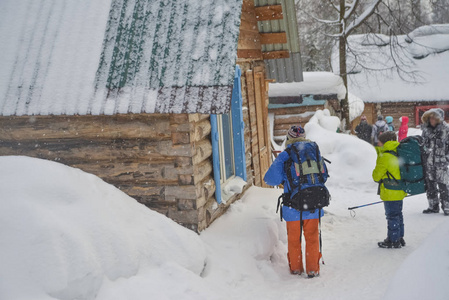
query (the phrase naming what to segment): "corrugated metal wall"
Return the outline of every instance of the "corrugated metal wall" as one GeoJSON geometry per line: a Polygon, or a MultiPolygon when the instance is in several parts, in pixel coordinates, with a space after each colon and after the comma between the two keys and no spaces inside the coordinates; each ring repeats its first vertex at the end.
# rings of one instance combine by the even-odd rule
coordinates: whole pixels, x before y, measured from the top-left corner
{"type": "Polygon", "coordinates": [[[296,10],[294,0],[255,0],[255,6],[282,5],[284,17],[282,20],[278,20],[262,21],[258,22],[259,32],[263,33],[286,32],[287,36],[287,44],[280,44],[262,45],[262,52],[285,50],[287,50],[291,53],[289,58],[266,60],[268,75],[270,79],[274,79],[278,82],[298,82],[303,81],[301,56],[300,53],[298,28],[296,14],[296,10]]]}

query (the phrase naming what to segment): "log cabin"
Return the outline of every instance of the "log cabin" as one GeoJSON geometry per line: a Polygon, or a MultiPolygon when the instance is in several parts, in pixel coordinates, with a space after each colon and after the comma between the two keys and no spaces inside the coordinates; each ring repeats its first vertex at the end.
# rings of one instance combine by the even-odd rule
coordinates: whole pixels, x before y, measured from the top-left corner
{"type": "Polygon", "coordinates": [[[284,29],[293,27],[289,22],[296,22],[293,0],[266,1],[260,0],[226,0],[211,1],[189,0],[150,1],[138,0],[58,1],[51,5],[46,1],[27,0],[16,6],[10,5],[0,11],[0,16],[6,25],[0,31],[1,46],[0,97],[0,155],[21,155],[56,161],[96,175],[118,188],[144,205],[197,232],[205,229],[251,186],[265,186],[262,179],[271,162],[268,127],[267,62],[299,57],[289,49],[297,42],[297,37],[290,42],[292,34],[284,29]],[[269,23],[278,24],[268,28],[269,23]]]}

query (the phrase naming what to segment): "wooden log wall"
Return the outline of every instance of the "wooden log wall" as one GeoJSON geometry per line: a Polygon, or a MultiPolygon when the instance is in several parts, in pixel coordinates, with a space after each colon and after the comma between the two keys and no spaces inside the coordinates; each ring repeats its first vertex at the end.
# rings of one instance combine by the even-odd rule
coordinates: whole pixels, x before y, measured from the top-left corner
{"type": "Polygon", "coordinates": [[[55,161],[75,167],[98,176],[107,182],[114,185],[143,204],[165,215],[190,229],[197,231],[205,227],[205,214],[200,214],[208,199],[213,197],[215,186],[212,179],[212,148],[210,140],[210,123],[208,115],[168,114],[153,114],[148,115],[82,116],[43,116],[21,117],[0,117],[0,155],[23,155],[55,161]]]}
{"type": "Polygon", "coordinates": [[[314,106],[310,106],[286,108],[270,109],[269,112],[274,114],[274,139],[277,143],[281,143],[284,139],[286,135],[288,130],[294,125],[301,125],[303,126],[310,120],[311,116],[304,116],[303,114],[307,112],[313,112],[320,109],[324,109],[324,105],[318,105],[314,106]]]}

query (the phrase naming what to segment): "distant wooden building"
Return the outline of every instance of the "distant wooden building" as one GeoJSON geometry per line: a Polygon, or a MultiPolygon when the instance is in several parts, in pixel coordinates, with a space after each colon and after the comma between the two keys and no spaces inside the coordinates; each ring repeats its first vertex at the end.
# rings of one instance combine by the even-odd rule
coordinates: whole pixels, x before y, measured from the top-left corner
{"type": "Polygon", "coordinates": [[[283,0],[271,6],[250,0],[193,1],[187,0],[155,1],[135,0],[61,1],[52,6],[29,0],[25,6],[10,7],[0,13],[10,28],[7,37],[0,36],[5,50],[0,58],[4,76],[0,78],[0,155],[23,155],[61,162],[93,174],[114,185],[141,203],[196,231],[202,231],[218,217],[251,185],[264,186],[262,179],[271,162],[270,141],[268,130],[267,59],[287,59],[290,54],[287,46],[280,49],[262,49],[262,45],[286,44],[289,40],[287,33],[280,28],[275,32],[259,32],[260,20],[286,23],[291,19],[293,0],[283,0]]]}
{"type": "MultiPolygon", "coordinates": [[[[356,65],[347,68],[353,70],[348,76],[349,91],[362,99],[365,103],[365,110],[363,114],[367,116],[368,122],[373,125],[379,115],[394,117],[394,125],[397,130],[400,125],[399,118],[403,116],[409,116],[409,127],[415,127],[421,125],[421,116],[428,109],[438,107],[446,111],[446,118],[449,119],[449,86],[447,82],[447,75],[449,67],[449,49],[439,42],[445,39],[449,41],[448,24],[438,25],[426,26],[418,28],[407,35],[397,36],[396,47],[393,51],[386,45],[376,45],[384,38],[389,41],[389,37],[368,35],[353,36],[351,47],[358,47],[356,53],[366,53],[370,55],[363,55],[354,61],[359,61],[367,68],[373,70],[385,70],[381,72],[373,72],[356,65]],[[396,70],[395,62],[404,63],[400,72],[396,70]],[[391,52],[395,55],[403,55],[399,61],[391,58],[391,52]],[[414,72],[412,77],[410,72],[414,72]]],[[[353,121],[353,127],[360,123],[360,117],[353,121]]],[[[353,63],[354,59],[350,57],[347,62],[353,63]]]]}
{"type": "Polygon", "coordinates": [[[298,82],[270,83],[269,96],[269,112],[272,116],[273,123],[273,138],[277,143],[281,143],[284,139],[289,128],[294,125],[305,125],[317,110],[329,109],[332,115],[340,115],[340,101],[345,95],[346,89],[340,76],[327,72],[303,72],[304,81],[298,82]]]}

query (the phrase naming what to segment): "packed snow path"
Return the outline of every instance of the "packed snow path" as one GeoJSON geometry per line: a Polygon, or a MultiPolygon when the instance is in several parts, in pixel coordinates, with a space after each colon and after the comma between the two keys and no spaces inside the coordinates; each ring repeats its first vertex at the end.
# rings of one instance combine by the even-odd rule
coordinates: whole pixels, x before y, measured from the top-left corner
{"type": "MultiPolygon", "coordinates": [[[[205,279],[215,278],[231,288],[227,291],[234,299],[287,299],[383,299],[389,283],[406,257],[419,247],[425,238],[441,223],[449,220],[441,213],[437,215],[425,215],[420,212],[427,207],[427,201],[424,195],[406,198],[404,205],[405,238],[408,245],[401,249],[379,249],[376,243],[386,238],[386,222],[382,203],[358,209],[354,218],[349,215],[348,207],[378,201],[375,187],[370,189],[358,189],[354,186],[342,187],[330,181],[329,186],[333,198],[325,216],[322,220],[323,256],[326,264],[321,266],[321,276],[311,280],[304,277],[290,275],[286,257],[286,237],[285,222],[281,223],[274,210],[280,190],[272,190],[257,188],[252,188],[242,202],[234,204],[228,214],[219,220],[201,235],[210,248],[211,265],[207,269],[205,279]],[[272,250],[271,256],[262,257],[272,250]],[[256,257],[255,262],[250,256],[256,257]]],[[[410,274],[414,276],[425,276],[425,274],[410,274]]]]}

